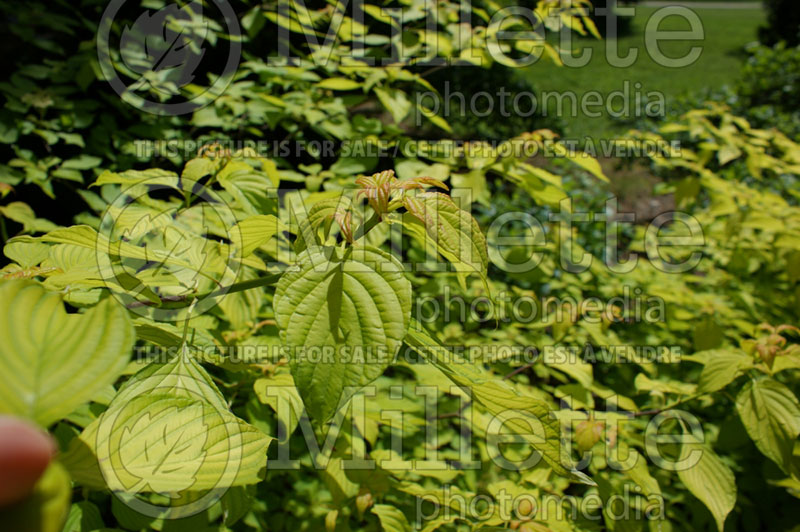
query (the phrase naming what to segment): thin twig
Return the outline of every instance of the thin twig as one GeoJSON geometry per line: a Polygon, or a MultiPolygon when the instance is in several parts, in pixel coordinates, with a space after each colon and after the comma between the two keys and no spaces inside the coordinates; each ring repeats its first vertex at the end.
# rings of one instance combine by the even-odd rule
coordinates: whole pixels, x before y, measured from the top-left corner
{"type": "Polygon", "coordinates": [[[148,301],[136,301],[127,305],[128,309],[146,306],[164,306],[169,309],[169,303],[182,303],[201,299],[217,297],[258,287],[271,285],[278,281],[281,277],[280,273],[232,284],[227,287],[223,287],[206,293],[175,296],[166,296],[160,297],[161,305],[148,301]]]}
{"type": "Polygon", "coordinates": [[[631,413],[631,417],[639,417],[653,415],[657,415],[663,412],[674,408],[685,402],[695,399],[707,394],[705,393],[698,393],[689,396],[683,397],[672,403],[661,408],[642,411],[636,412],[631,413]]]}
{"type": "Polygon", "coordinates": [[[537,361],[533,361],[517,368],[512,371],[501,378],[504,380],[508,379],[532,367],[536,362],[537,361]]]}

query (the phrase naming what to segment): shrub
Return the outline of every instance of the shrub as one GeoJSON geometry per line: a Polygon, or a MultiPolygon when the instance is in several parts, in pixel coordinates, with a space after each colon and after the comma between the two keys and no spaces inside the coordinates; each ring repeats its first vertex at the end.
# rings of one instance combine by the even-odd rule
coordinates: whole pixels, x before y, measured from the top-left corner
{"type": "MultiPolygon", "coordinates": [[[[661,130],[665,137],[692,138],[695,150],[652,154],[654,165],[677,177],[669,184],[704,232],[703,248],[685,242],[687,229],[677,222],[658,227],[661,246],[643,226],[627,227],[616,246],[598,224],[619,214],[592,192],[609,182],[595,158],[573,151],[550,130],[527,131],[504,143],[414,142],[412,92],[431,83],[412,67],[311,62],[320,47],[296,38],[297,66],[268,64],[264,41],[280,27],[327,26],[334,12],[328,4],[278,17],[273,3],[236,2],[246,34],[246,61],[224,95],[188,116],[161,117],[125,105],[92,68],[94,21],[103,0],[31,5],[27,27],[3,4],[16,53],[8,53],[10,80],[2,84],[0,214],[5,264],[0,273],[0,413],[26,418],[48,432],[60,449],[29,498],[0,512],[5,528],[40,532],[122,530],[247,532],[344,531],[435,530],[725,530],[788,530],[798,522],[796,441],[800,433],[798,314],[800,295],[800,211],[791,198],[796,188],[775,187],[776,178],[798,173],[800,146],[776,132],[757,129],[721,105],[692,111],[661,130]],[[271,156],[224,140],[278,139],[376,142],[391,156],[344,153],[271,156]],[[136,139],[218,140],[192,153],[150,155],[131,150],[136,139]],[[53,212],[28,205],[43,194],[68,205],[74,220],[52,222],[53,212]],[[702,260],[689,272],[665,267],[697,252],[702,260]],[[612,258],[617,248],[640,266],[623,272],[612,258]],[[678,457],[696,460],[694,467],[671,469],[678,457]],[[549,215],[530,226],[530,212],[549,215]]],[[[450,60],[484,48],[485,21],[499,6],[491,0],[475,6],[476,28],[443,24],[430,36],[418,3],[403,1],[408,46],[442,37],[452,44],[450,60]]],[[[388,53],[378,28],[395,24],[380,8],[391,3],[368,4],[371,55],[388,53]]],[[[332,52],[352,60],[347,44],[359,26],[351,20],[341,26],[332,52]]],[[[456,22],[463,4],[443,1],[435,6],[456,22]]],[[[447,119],[428,114],[431,125],[449,134],[447,119]]]]}
{"type": "MultiPolygon", "coordinates": [[[[627,36],[633,33],[634,29],[633,22],[633,17],[625,16],[621,16],[611,8],[609,8],[609,4],[614,5],[618,3],[616,0],[609,2],[609,0],[594,0],[592,3],[593,5],[591,17],[595,24],[599,33],[605,38],[608,30],[607,24],[616,24],[616,36],[621,37],[627,36]],[[602,15],[598,14],[597,9],[611,9],[611,14],[602,15]],[[614,21],[608,20],[610,16],[614,21]]],[[[626,2],[629,4],[635,3],[639,0],[635,0],[632,2],[626,2]]]]}
{"type": "MultiPolygon", "coordinates": [[[[443,106],[449,93],[457,92],[464,96],[465,106],[462,114],[460,100],[456,97],[451,97],[451,109],[447,118],[453,133],[436,131],[437,136],[448,136],[459,139],[470,140],[505,140],[536,129],[551,129],[555,131],[563,131],[564,121],[553,113],[543,116],[539,109],[527,116],[513,112],[512,103],[520,94],[534,92],[535,88],[517,74],[516,69],[494,64],[488,69],[475,66],[466,66],[442,70],[430,76],[430,81],[440,94],[443,106]],[[500,109],[495,108],[489,114],[486,100],[480,93],[487,93],[493,101],[493,106],[499,107],[499,94],[503,91],[506,110],[506,115],[500,117],[500,109]]],[[[519,97],[520,107],[524,114],[528,112],[526,106],[530,104],[530,98],[519,97]]]]}
{"type": "Polygon", "coordinates": [[[795,111],[800,110],[800,45],[794,46],[787,46],[784,42],[771,47],[755,45],[748,48],[749,56],[742,72],[742,78],[737,90],[744,100],[743,104],[748,107],[753,106],[771,105],[785,111],[795,111]]]}
{"type": "Polygon", "coordinates": [[[798,8],[796,0],[764,0],[764,4],[767,11],[767,25],[759,28],[759,38],[764,44],[773,45],[780,41],[784,41],[790,46],[794,46],[800,43],[800,10],[798,8]]]}

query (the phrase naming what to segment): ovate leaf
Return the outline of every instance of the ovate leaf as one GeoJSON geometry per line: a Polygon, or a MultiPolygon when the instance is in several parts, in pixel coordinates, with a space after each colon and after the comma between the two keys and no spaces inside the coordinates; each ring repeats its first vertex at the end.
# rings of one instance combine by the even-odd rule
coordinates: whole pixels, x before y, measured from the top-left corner
{"type": "Polygon", "coordinates": [[[371,510],[374,514],[378,516],[382,529],[386,532],[411,532],[412,529],[404,513],[398,508],[394,506],[386,504],[375,504],[371,510]]]}
{"type": "Polygon", "coordinates": [[[260,480],[259,473],[266,463],[266,452],[270,438],[230,413],[202,401],[163,394],[141,395],[122,405],[114,405],[91,424],[74,441],[63,459],[75,480],[90,487],[103,488],[129,493],[151,492],[174,493],[186,490],[197,491],[256,483],[260,480]]]}
{"type": "Polygon", "coordinates": [[[375,87],[374,91],[382,105],[392,115],[394,122],[399,124],[409,113],[414,105],[408,98],[407,94],[402,90],[395,88],[387,88],[375,87]]]}
{"type": "Polygon", "coordinates": [[[454,265],[455,269],[460,273],[477,273],[486,279],[488,264],[488,254],[486,240],[476,220],[466,211],[459,208],[450,197],[444,194],[432,192],[425,192],[412,197],[407,195],[404,199],[404,205],[409,213],[403,219],[404,228],[413,236],[424,242],[432,242],[438,252],[454,265]]]}
{"type": "Polygon", "coordinates": [[[240,520],[248,513],[252,506],[254,501],[254,495],[250,493],[246,487],[233,487],[227,491],[221,500],[223,515],[223,523],[228,526],[232,525],[240,520]]]}
{"type": "Polygon", "coordinates": [[[657,479],[651,475],[647,465],[646,459],[634,449],[632,449],[623,443],[618,442],[621,451],[623,448],[628,452],[632,453],[633,458],[631,460],[634,464],[632,467],[624,469],[623,473],[640,487],[642,488],[642,493],[647,497],[652,495],[661,496],[661,490],[657,479]]]}
{"type": "Polygon", "coordinates": [[[178,176],[174,172],[160,169],[149,169],[145,170],[128,170],[123,172],[117,173],[106,170],[96,179],[92,186],[99,186],[109,184],[117,184],[125,186],[130,186],[142,184],[146,184],[150,186],[161,186],[178,189],[178,176]]]}
{"type": "Polygon", "coordinates": [[[57,229],[42,236],[40,240],[44,242],[68,244],[82,247],[92,250],[97,253],[108,254],[126,258],[163,263],[181,267],[192,270],[192,265],[166,250],[141,247],[122,241],[110,241],[106,235],[100,234],[92,227],[85,225],[77,225],[69,227],[57,229]]]}
{"type": "Polygon", "coordinates": [[[205,370],[183,349],[179,355],[165,364],[151,364],[136,374],[120,389],[108,409],[85,429],[71,444],[63,459],[73,478],[81,484],[96,488],[107,488],[128,493],[149,492],[169,493],[204,490],[256,483],[260,480],[259,473],[266,463],[266,451],[271,439],[231,413],[225,400],[205,370]]]}
{"type": "Polygon", "coordinates": [[[10,281],[0,284],[0,365],[0,372],[7,377],[0,380],[0,412],[29,418],[46,427],[71,413],[75,408],[88,401],[100,390],[112,384],[126,367],[134,341],[134,332],[126,310],[110,298],[83,314],[67,314],[60,296],[49,292],[36,283],[25,281],[10,281]]]}
{"type": "Polygon", "coordinates": [[[254,384],[254,391],[260,402],[269,405],[278,415],[278,421],[283,424],[286,437],[292,434],[298,423],[303,410],[303,403],[291,375],[287,373],[279,373],[267,378],[257,379],[254,384]]]}
{"type": "Polygon", "coordinates": [[[220,185],[233,197],[235,202],[239,207],[252,214],[266,213],[274,210],[274,201],[269,198],[269,191],[276,186],[268,174],[259,171],[243,161],[237,160],[232,160],[217,174],[216,178],[220,185]]]}
{"type": "Polygon", "coordinates": [[[240,256],[244,258],[248,256],[261,246],[269,241],[279,230],[282,225],[278,219],[272,215],[256,215],[247,218],[236,224],[231,232],[235,247],[240,250],[240,256]]]}
{"type": "MultiPolygon", "coordinates": [[[[307,222],[316,233],[322,225],[326,236],[330,228],[330,223],[336,216],[336,212],[346,212],[350,206],[351,201],[348,197],[343,195],[321,200],[313,204],[309,209],[307,215],[307,222]]],[[[314,241],[307,244],[313,245],[314,241]]]]}
{"type": "Polygon", "coordinates": [[[32,208],[23,202],[12,202],[4,206],[0,206],[0,215],[10,219],[23,225],[23,231],[32,233],[35,232],[44,232],[52,230],[58,227],[57,225],[44,218],[37,218],[32,208]]]}
{"type": "Polygon", "coordinates": [[[122,427],[119,442],[120,448],[143,449],[144,452],[131,452],[129,458],[121,461],[125,472],[133,476],[132,483],[127,486],[127,491],[149,491],[145,489],[137,489],[139,481],[158,492],[181,491],[191,488],[196,480],[196,476],[206,457],[204,447],[208,434],[203,423],[198,432],[185,430],[185,426],[176,431],[166,423],[173,419],[191,423],[198,417],[202,417],[202,413],[189,413],[191,409],[202,409],[202,403],[189,402],[183,407],[179,406],[177,401],[165,401],[157,407],[150,401],[140,417],[127,426],[122,427]],[[158,409],[164,405],[170,405],[162,411],[158,409]],[[159,416],[166,411],[167,415],[159,416]],[[175,409],[172,413],[173,404],[175,409]]]}
{"type": "Polygon", "coordinates": [[[49,250],[49,246],[27,235],[21,235],[11,239],[4,245],[3,252],[4,255],[24,268],[29,268],[39,264],[48,257],[49,250]]]}
{"type": "Polygon", "coordinates": [[[713,392],[722,389],[735,379],[741,372],[752,366],[752,358],[747,355],[743,352],[738,350],[710,350],[705,353],[705,364],[699,380],[698,390],[701,392],[713,392]]]}
{"type": "Polygon", "coordinates": [[[181,178],[189,181],[188,185],[192,186],[198,181],[204,177],[214,172],[216,168],[216,164],[213,160],[206,158],[196,158],[188,161],[182,171],[181,178]]]}
{"type": "Polygon", "coordinates": [[[359,82],[346,78],[337,77],[333,78],[328,78],[321,81],[316,85],[318,88],[327,89],[338,91],[348,91],[360,88],[362,86],[359,82]]]}
{"type": "Polygon", "coordinates": [[[688,442],[683,442],[679,460],[691,459],[691,455],[700,456],[699,461],[692,466],[678,471],[679,478],[689,490],[694,495],[708,508],[715,520],[718,530],[722,532],[726,518],[735,505],[737,492],[734,475],[725,463],[724,464],[711,448],[686,435],[688,442]]]}
{"type": "Polygon", "coordinates": [[[225,399],[203,367],[183,348],[180,353],[165,363],[154,362],[146,366],[130,378],[118,391],[114,400],[114,405],[125,404],[138,396],[153,393],[204,401],[219,410],[227,410],[228,406],[225,399]]]}
{"type": "Polygon", "coordinates": [[[784,471],[789,472],[795,442],[800,434],[800,403],[788,387],[773,379],[765,378],[748,382],[739,393],[736,400],[736,406],[742,422],[751,438],[761,452],[780,466],[784,471]]]}
{"type": "Polygon", "coordinates": [[[102,529],[105,527],[102,517],[99,510],[96,505],[89,501],[82,501],[72,504],[66,521],[63,528],[62,532],[82,532],[88,530],[92,531],[102,529]]]}
{"type": "Polygon", "coordinates": [[[608,183],[609,179],[605,176],[598,160],[585,153],[573,151],[563,144],[555,143],[552,146],[553,150],[557,155],[565,157],[573,163],[579,166],[599,179],[608,183]]]}
{"type": "Polygon", "coordinates": [[[355,248],[351,256],[341,261],[332,259],[320,248],[312,248],[301,254],[298,264],[281,278],[277,286],[273,304],[283,343],[289,347],[291,368],[296,385],[310,415],[321,421],[326,421],[334,414],[340,401],[344,401],[360,387],[378,377],[390,363],[405,337],[411,310],[411,285],[404,276],[402,266],[392,257],[374,248],[355,248]]]}

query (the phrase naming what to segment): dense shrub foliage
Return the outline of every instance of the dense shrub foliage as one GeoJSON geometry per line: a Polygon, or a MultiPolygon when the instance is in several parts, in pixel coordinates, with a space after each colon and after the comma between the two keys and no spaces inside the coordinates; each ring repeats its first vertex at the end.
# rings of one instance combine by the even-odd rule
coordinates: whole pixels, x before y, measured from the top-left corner
{"type": "MultiPolygon", "coordinates": [[[[7,35],[0,130],[0,217],[5,261],[0,272],[0,411],[27,420],[50,432],[59,450],[29,498],[0,509],[0,519],[14,530],[157,530],[392,531],[791,530],[798,522],[800,406],[800,210],[800,143],[722,102],[708,102],[657,125],[614,139],[620,165],[632,165],[659,179],[658,192],[676,203],[676,211],[634,221],[620,211],[597,155],[576,151],[536,119],[484,124],[418,106],[417,91],[442,91],[443,81],[463,79],[474,92],[489,78],[469,79],[479,67],[503,80],[515,79],[510,67],[488,52],[495,2],[437,2],[437,25],[426,26],[426,3],[412,0],[363,5],[363,24],[323,3],[280,10],[275,3],[232,2],[242,28],[242,61],[224,92],[185,115],[153,114],[130,102],[172,102],[214,84],[215,72],[197,71],[191,83],[178,87],[173,72],[143,69],[148,81],[119,96],[105,80],[94,43],[106,2],[82,2],[2,4],[7,35]],[[450,62],[432,67],[405,60],[370,66],[364,58],[390,58],[396,47],[413,56],[430,50],[450,62]],[[265,152],[271,141],[334,147],[333,151],[265,152]],[[276,64],[277,35],[287,36],[296,64],[276,64]],[[310,30],[322,38],[334,19],[341,22],[329,43],[304,39],[310,30]],[[406,22],[395,41],[396,16],[379,7],[397,7],[406,22]],[[354,59],[350,45],[362,35],[367,49],[354,59]],[[348,152],[354,146],[381,146],[383,152],[348,152]]],[[[549,30],[598,36],[584,1],[541,1],[535,12],[549,30]]],[[[796,81],[787,67],[739,89],[753,104],[792,113],[781,79],[796,81]]],[[[545,60],[559,60],[554,44],[522,39],[501,48],[505,62],[539,48],[545,60]]],[[[771,56],[797,52],[777,48],[757,53],[747,72],[775,72],[771,56]]],[[[232,36],[210,24],[207,53],[218,59],[232,36]]],[[[136,27],[139,11],[121,12],[109,31],[119,37],[136,27]]],[[[120,75],[135,79],[139,62],[116,57],[120,75]]],[[[190,35],[194,18],[175,15],[171,22],[190,35]]],[[[132,44],[127,53],[142,62],[148,54],[132,44]]],[[[516,18],[505,29],[526,29],[516,18]]],[[[168,5],[149,1],[154,12],[168,5]]]]}
{"type": "Polygon", "coordinates": [[[790,0],[765,0],[764,3],[767,10],[767,25],[760,30],[759,35],[761,41],[768,45],[773,45],[784,40],[789,46],[795,46],[800,43],[800,13],[797,9],[795,3],[790,0]]]}
{"type": "Polygon", "coordinates": [[[774,126],[796,136],[800,133],[797,125],[800,121],[800,96],[800,46],[788,47],[781,43],[771,48],[763,46],[754,46],[749,49],[750,55],[742,73],[742,80],[738,91],[742,99],[742,106],[747,110],[748,114],[761,124],[774,126]]]}

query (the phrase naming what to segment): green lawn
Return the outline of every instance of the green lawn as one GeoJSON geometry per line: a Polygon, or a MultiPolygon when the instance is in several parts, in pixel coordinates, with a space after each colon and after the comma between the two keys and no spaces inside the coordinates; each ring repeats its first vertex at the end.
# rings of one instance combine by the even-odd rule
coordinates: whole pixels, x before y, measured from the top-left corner
{"type": "MultiPolygon", "coordinates": [[[[635,99],[634,88],[637,82],[641,83],[640,94],[645,95],[651,91],[662,91],[667,102],[682,94],[705,88],[718,88],[725,84],[734,84],[739,77],[744,57],[741,51],[744,44],[755,40],[757,27],[764,21],[764,13],[760,10],[716,9],[696,9],[703,23],[705,37],[704,41],[661,41],[661,50],[668,57],[677,58],[685,56],[693,46],[703,45],[703,50],[698,60],[689,66],[678,68],[670,68],[657,64],[645,49],[644,30],[648,20],[657,9],[638,7],[634,21],[634,34],[619,40],[619,55],[625,56],[629,48],[639,49],[637,61],[628,68],[611,67],[604,55],[605,41],[581,39],[575,45],[593,48],[592,59],[583,67],[560,67],[543,59],[520,73],[530,81],[540,102],[543,91],[575,90],[580,103],[580,96],[591,90],[599,91],[605,99],[612,91],[622,91],[625,80],[629,81],[631,100],[635,99]]],[[[603,116],[598,118],[587,117],[579,109],[578,116],[565,116],[569,137],[591,136],[595,138],[606,138],[626,130],[628,126],[614,120],[603,110],[603,116]]],[[[688,21],[678,17],[668,17],[661,22],[660,30],[689,30],[688,21]]]]}

